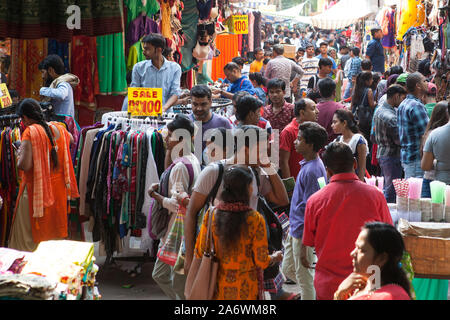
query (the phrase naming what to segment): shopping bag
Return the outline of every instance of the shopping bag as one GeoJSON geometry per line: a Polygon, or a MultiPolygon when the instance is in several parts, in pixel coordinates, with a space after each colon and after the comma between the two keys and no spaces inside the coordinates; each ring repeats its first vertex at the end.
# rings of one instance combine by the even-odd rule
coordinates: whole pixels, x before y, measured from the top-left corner
{"type": "Polygon", "coordinates": [[[184,235],[184,216],[182,212],[178,211],[174,222],[169,233],[165,242],[158,251],[157,255],[160,260],[165,263],[169,265],[174,266],[177,260],[180,251],[181,245],[184,235]]]}

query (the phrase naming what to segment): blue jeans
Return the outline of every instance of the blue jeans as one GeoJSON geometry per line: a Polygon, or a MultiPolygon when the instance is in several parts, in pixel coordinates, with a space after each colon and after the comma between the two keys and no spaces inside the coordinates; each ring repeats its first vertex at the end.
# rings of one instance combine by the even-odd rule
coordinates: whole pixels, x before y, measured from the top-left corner
{"type": "Polygon", "coordinates": [[[399,157],[387,157],[389,156],[383,157],[383,156],[378,159],[382,174],[384,178],[384,187],[383,191],[387,202],[390,203],[396,203],[396,194],[393,182],[394,179],[401,179],[403,175],[403,171],[401,161],[399,157]]]}
{"type": "Polygon", "coordinates": [[[351,79],[349,79],[349,81],[346,87],[343,98],[344,100],[349,98],[350,97],[352,92],[353,84],[351,79]]]}
{"type": "Polygon", "coordinates": [[[403,163],[402,161],[402,165],[405,173],[405,179],[407,179],[411,177],[419,178],[423,178],[424,172],[421,168],[421,160],[417,160],[410,163],[403,163]]]}

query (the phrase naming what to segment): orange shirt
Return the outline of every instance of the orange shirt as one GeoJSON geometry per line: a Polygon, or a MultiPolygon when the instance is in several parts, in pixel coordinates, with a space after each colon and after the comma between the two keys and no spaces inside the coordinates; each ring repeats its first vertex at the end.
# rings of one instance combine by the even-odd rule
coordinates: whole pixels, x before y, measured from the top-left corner
{"type": "Polygon", "coordinates": [[[259,61],[255,60],[250,64],[250,73],[253,73],[260,72],[263,66],[263,61],[257,62],[259,61]]]}

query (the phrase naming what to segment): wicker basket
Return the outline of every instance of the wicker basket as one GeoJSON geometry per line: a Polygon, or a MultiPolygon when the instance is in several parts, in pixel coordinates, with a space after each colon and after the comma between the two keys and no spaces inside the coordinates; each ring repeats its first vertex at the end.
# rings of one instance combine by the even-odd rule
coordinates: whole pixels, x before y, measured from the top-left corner
{"type": "Polygon", "coordinates": [[[419,223],[409,223],[402,219],[399,223],[399,229],[402,234],[406,249],[406,251],[410,254],[415,276],[419,278],[431,278],[450,279],[450,239],[448,236],[448,230],[450,224],[441,223],[443,229],[441,229],[443,237],[436,237],[439,231],[435,224],[419,223]]]}

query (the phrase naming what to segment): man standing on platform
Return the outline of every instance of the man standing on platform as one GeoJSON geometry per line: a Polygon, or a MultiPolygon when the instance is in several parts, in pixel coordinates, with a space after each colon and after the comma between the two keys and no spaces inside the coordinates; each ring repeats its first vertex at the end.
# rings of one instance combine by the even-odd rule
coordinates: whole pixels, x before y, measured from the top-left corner
{"type": "Polygon", "coordinates": [[[162,53],[166,46],[166,41],[164,37],[159,34],[154,33],[144,37],[142,41],[143,45],[143,53],[147,60],[139,62],[133,67],[132,76],[132,81],[130,87],[157,88],[162,88],[162,105],[163,103],[162,111],[165,112],[174,105],[176,104],[180,91],[181,68],[179,64],[165,59],[162,53]]]}
{"type": "Polygon", "coordinates": [[[384,49],[381,43],[381,39],[383,38],[383,31],[378,27],[376,27],[370,30],[373,38],[369,43],[367,47],[366,54],[366,59],[369,59],[372,63],[373,68],[372,72],[378,72],[384,75],[385,69],[385,60],[384,49]]]}

